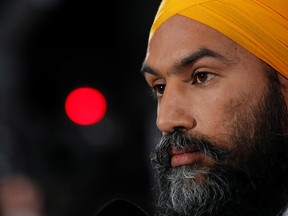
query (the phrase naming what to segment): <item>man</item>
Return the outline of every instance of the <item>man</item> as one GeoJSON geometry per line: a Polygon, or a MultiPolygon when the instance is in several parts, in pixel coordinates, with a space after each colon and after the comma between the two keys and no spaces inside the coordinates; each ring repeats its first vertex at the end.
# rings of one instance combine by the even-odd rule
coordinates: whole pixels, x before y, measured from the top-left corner
{"type": "Polygon", "coordinates": [[[288,130],[288,114],[287,110],[288,92],[288,0],[163,0],[157,13],[150,32],[146,57],[143,63],[142,71],[158,102],[157,111],[157,126],[163,134],[152,155],[158,183],[156,200],[155,215],[168,216],[186,215],[201,216],[205,215],[220,216],[283,216],[288,206],[288,144],[286,135],[288,130]]]}

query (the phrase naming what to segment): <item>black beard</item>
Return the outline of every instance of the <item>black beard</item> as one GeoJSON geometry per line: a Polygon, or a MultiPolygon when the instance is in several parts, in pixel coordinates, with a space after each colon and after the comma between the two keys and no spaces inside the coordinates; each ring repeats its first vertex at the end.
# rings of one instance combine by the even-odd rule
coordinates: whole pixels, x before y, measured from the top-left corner
{"type": "Polygon", "coordinates": [[[175,130],[172,134],[164,134],[151,156],[156,172],[155,179],[158,181],[156,215],[162,216],[209,216],[272,216],[281,215],[288,201],[288,179],[287,175],[288,167],[288,144],[287,139],[284,135],[284,128],[287,128],[287,108],[278,83],[272,79],[266,95],[257,107],[250,107],[249,112],[250,116],[242,116],[236,113],[236,120],[233,124],[231,142],[236,147],[232,150],[220,149],[219,146],[223,146],[202,136],[193,137],[182,130],[175,130]],[[171,168],[169,150],[172,146],[181,149],[189,150],[190,148],[197,149],[215,160],[215,164],[213,168],[201,167],[197,164],[175,168],[171,168]],[[199,182],[199,178],[206,179],[202,182],[199,182]]]}

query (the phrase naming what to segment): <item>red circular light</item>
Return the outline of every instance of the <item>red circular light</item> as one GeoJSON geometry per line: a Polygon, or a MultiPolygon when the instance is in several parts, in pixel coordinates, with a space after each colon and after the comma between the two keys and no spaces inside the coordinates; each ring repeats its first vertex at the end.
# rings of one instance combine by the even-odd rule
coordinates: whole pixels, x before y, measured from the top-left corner
{"type": "Polygon", "coordinates": [[[97,90],[93,88],[87,87],[81,87],[73,90],[67,97],[65,103],[65,109],[66,113],[70,120],[77,124],[82,125],[89,125],[94,124],[100,121],[104,116],[106,112],[106,102],[105,98],[102,93],[97,90]]]}

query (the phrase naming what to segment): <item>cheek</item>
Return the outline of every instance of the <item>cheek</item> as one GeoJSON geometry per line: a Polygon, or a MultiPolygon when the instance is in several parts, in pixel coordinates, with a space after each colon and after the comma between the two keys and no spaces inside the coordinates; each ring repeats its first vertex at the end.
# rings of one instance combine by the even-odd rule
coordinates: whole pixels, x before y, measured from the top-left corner
{"type": "Polygon", "coordinates": [[[236,98],[230,97],[229,98],[227,94],[225,97],[213,97],[200,108],[196,119],[197,123],[197,127],[195,128],[198,133],[206,136],[212,140],[216,141],[224,145],[222,146],[228,149],[233,148],[232,138],[235,134],[235,128],[239,119],[239,113],[243,113],[243,115],[243,116],[247,116],[248,113],[244,114],[245,107],[247,104],[242,100],[236,98]]]}
{"type": "Polygon", "coordinates": [[[213,138],[217,136],[220,132],[223,133],[223,123],[227,118],[227,114],[225,111],[227,104],[227,102],[220,98],[215,96],[216,97],[211,97],[199,107],[197,114],[195,114],[195,118],[197,123],[197,127],[195,129],[199,131],[199,133],[207,136],[211,138],[213,138]]]}

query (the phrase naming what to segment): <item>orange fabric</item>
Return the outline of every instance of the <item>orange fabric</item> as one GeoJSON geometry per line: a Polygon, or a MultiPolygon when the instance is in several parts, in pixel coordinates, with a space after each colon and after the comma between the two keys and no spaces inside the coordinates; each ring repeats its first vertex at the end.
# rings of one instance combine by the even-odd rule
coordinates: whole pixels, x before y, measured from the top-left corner
{"type": "Polygon", "coordinates": [[[280,72],[284,76],[288,78],[288,0],[163,0],[160,5],[154,21],[150,31],[149,40],[153,37],[153,35],[160,25],[173,15],[178,14],[188,17],[207,25],[217,30],[233,40],[280,72]]]}

